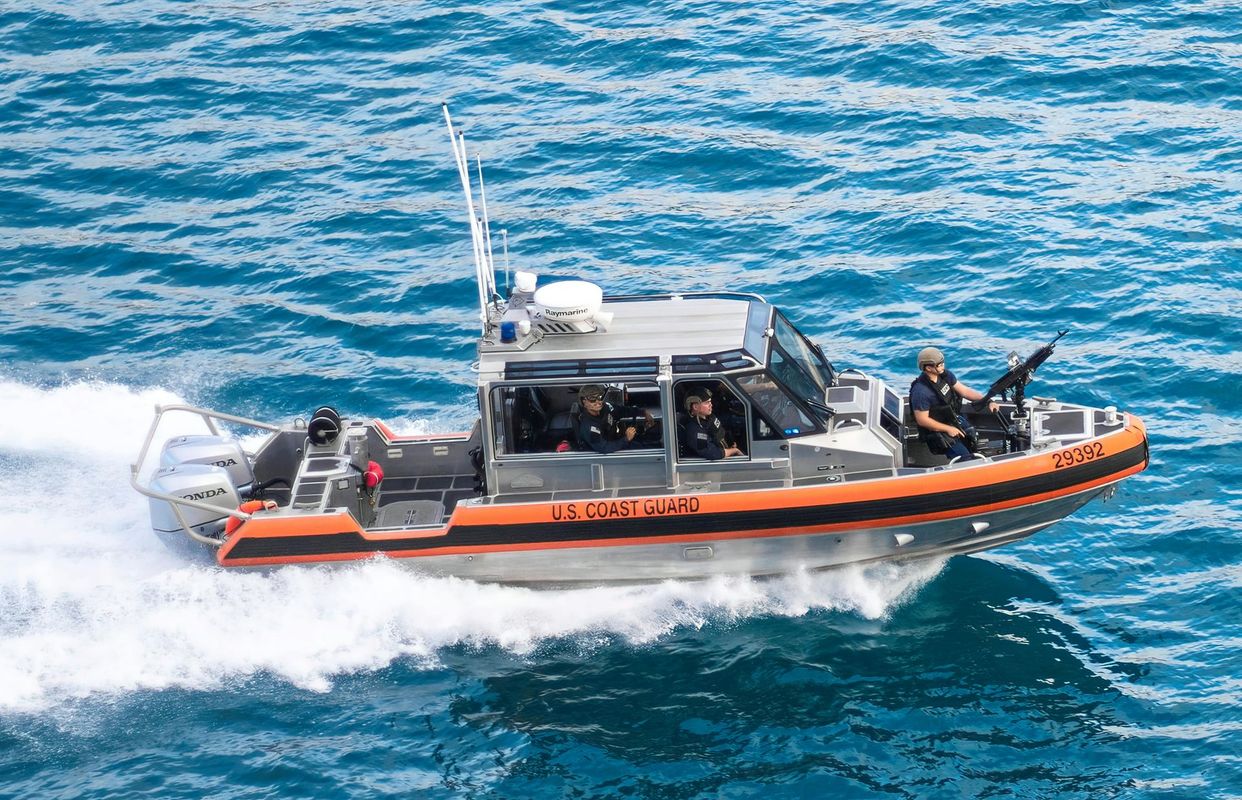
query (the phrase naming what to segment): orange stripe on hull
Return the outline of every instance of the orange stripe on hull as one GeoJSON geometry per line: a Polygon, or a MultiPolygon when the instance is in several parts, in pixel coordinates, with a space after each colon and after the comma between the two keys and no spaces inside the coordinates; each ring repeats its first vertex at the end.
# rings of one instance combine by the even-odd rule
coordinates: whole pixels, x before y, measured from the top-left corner
{"type": "MultiPolygon", "coordinates": [[[[1055,472],[1053,454],[1071,449],[1061,448],[1032,458],[911,477],[881,479],[850,485],[731,493],[727,495],[697,495],[701,517],[741,511],[783,511],[870,501],[896,501],[935,497],[952,490],[981,488],[1055,472]],[[921,491],[903,491],[915,487],[921,491]]],[[[583,538],[569,541],[535,541],[480,545],[453,545],[381,552],[391,558],[407,558],[647,544],[673,544],[828,533],[932,522],[999,511],[1052,500],[1100,487],[1142,471],[1148,463],[1144,460],[1126,468],[1053,491],[1029,494],[998,502],[980,504],[938,512],[879,517],[845,523],[698,532],[660,536],[583,538]]],[[[550,517],[553,503],[515,505],[459,506],[448,525],[433,529],[366,533],[348,513],[302,517],[258,518],[243,525],[217,555],[220,564],[247,566],[358,560],[377,555],[376,549],[352,552],[228,559],[229,554],[241,539],[311,537],[329,534],[356,534],[366,541],[378,544],[395,540],[428,539],[448,536],[454,527],[473,525],[506,526],[523,524],[560,525],[550,517]]],[[[1144,428],[1138,418],[1128,417],[1127,428],[1094,441],[1104,443],[1104,457],[1122,454],[1144,442],[1144,428]]],[[[667,519],[683,515],[653,515],[650,519],[667,519]]],[[[689,497],[665,495],[660,500],[689,497]]],[[[647,498],[627,499],[640,503],[647,498]]]]}

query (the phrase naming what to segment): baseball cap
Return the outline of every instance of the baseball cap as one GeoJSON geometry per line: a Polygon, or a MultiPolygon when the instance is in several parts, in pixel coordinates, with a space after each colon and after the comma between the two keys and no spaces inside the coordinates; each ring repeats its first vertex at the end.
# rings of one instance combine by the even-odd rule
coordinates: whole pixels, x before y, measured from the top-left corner
{"type": "Polygon", "coordinates": [[[699,388],[685,398],[685,407],[688,412],[693,410],[693,405],[712,399],[712,392],[706,388],[699,388]]]}

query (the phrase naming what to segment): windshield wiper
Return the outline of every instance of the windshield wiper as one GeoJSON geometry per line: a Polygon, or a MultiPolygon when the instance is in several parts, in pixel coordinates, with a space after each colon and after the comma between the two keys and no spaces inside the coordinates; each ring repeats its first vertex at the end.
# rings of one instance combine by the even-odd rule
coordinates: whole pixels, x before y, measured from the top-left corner
{"type": "Polygon", "coordinates": [[[821,402],[811,398],[807,398],[803,401],[813,410],[820,414],[825,422],[829,421],[836,413],[834,409],[821,402]]]}

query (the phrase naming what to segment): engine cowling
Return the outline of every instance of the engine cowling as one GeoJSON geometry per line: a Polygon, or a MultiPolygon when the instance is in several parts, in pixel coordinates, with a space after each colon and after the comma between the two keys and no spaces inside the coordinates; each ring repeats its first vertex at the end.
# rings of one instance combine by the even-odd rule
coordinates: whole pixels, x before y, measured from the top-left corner
{"type": "MultiPolygon", "coordinates": [[[[181,464],[161,468],[152,477],[150,487],[152,491],[218,507],[218,512],[181,504],[180,511],[190,529],[203,536],[214,537],[223,532],[228,513],[240,506],[240,497],[227,469],[213,464],[181,464]]],[[[182,532],[183,528],[170,502],[151,497],[149,501],[152,526],[156,532],[182,532]]]]}
{"type": "Polygon", "coordinates": [[[254,481],[253,467],[238,441],[230,437],[211,435],[183,435],[167,440],[161,453],[160,467],[169,467],[194,464],[215,466],[226,470],[233,485],[239,493],[246,494],[254,481]]]}

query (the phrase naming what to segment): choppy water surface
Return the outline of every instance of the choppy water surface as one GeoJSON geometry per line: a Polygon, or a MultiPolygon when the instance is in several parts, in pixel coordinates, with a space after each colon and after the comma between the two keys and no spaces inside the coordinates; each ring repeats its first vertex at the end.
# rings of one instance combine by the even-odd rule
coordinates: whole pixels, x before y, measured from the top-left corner
{"type": "Polygon", "coordinates": [[[984,796],[1224,798],[1241,796],[1242,423],[1242,18],[1233,2],[967,2],[588,4],[174,3],[138,2],[0,4],[0,797],[517,797],[984,796]],[[1032,391],[1139,413],[1152,433],[1152,468],[1061,525],[988,556],[784,578],[545,593],[420,577],[384,563],[239,574],[193,566],[158,548],[127,476],[155,403],[181,400],[276,420],[323,404],[383,417],[405,431],[460,429],[472,416],[473,288],[464,215],[439,111],[447,99],[486,165],[493,227],[507,227],[515,267],[600,281],[610,292],[733,289],[759,292],[783,307],[842,364],[904,383],[922,343],[940,342],[966,381],[985,386],[1013,348],[1027,353],[1059,328],[1071,329],[1032,391]]]}

